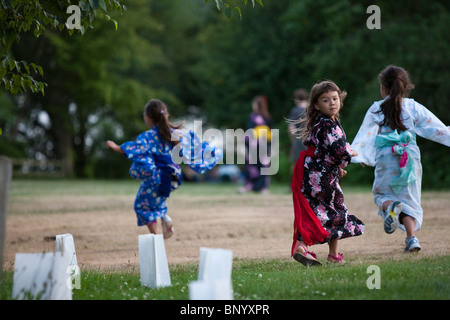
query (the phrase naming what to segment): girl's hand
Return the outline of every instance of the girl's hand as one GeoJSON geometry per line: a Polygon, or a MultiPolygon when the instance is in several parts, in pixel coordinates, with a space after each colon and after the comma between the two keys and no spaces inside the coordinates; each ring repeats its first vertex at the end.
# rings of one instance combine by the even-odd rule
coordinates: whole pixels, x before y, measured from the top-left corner
{"type": "Polygon", "coordinates": [[[340,178],[344,177],[347,173],[347,171],[340,167],[339,166],[339,170],[338,177],[340,178]]]}
{"type": "Polygon", "coordinates": [[[354,150],[352,150],[352,157],[354,157],[358,155],[358,152],[354,150]]]}
{"type": "Polygon", "coordinates": [[[124,151],[120,148],[121,147],[114,142],[114,141],[109,140],[106,142],[106,146],[116,152],[120,153],[124,153],[124,151]]]}

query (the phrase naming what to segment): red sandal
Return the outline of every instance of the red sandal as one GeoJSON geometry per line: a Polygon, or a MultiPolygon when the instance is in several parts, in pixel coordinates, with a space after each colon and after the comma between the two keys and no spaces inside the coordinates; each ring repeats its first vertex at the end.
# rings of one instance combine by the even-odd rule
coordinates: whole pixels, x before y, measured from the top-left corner
{"type": "Polygon", "coordinates": [[[347,262],[343,259],[343,254],[340,253],[339,252],[337,257],[333,255],[329,254],[328,255],[327,261],[330,263],[338,263],[343,264],[347,262]]]}
{"type": "Polygon", "coordinates": [[[297,251],[293,254],[293,258],[297,261],[306,266],[320,266],[321,264],[317,259],[316,255],[313,251],[309,251],[302,245],[301,244],[298,248],[300,247],[306,252],[302,253],[298,251],[297,251]]]}

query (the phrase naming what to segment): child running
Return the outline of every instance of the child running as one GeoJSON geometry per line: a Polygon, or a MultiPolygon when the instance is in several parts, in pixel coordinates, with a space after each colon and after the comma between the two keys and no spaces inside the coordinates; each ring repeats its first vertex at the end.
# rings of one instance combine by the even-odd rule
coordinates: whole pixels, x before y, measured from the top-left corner
{"type": "Polygon", "coordinates": [[[308,246],[327,242],[329,246],[328,263],[344,263],[343,254],[338,253],[338,239],[361,235],[364,231],[364,224],[353,215],[349,214],[344,202],[343,193],[339,185],[339,179],[347,173],[344,169],[355,155],[346,139],[345,133],[339,121],[339,113],[347,92],[342,92],[336,84],[331,81],[323,81],[313,86],[311,90],[305,118],[298,121],[306,123],[293,132],[297,137],[303,140],[308,149],[301,152],[294,169],[292,184],[294,212],[294,233],[291,254],[295,260],[307,266],[314,266],[321,265],[314,252],[310,251],[308,246]]]}
{"type": "Polygon", "coordinates": [[[420,158],[420,151],[416,141],[416,135],[450,147],[450,127],[446,127],[436,116],[419,103],[407,97],[409,92],[415,86],[411,83],[408,72],[400,67],[389,65],[379,74],[380,92],[383,100],[374,102],[367,112],[360,128],[352,144],[352,148],[358,152],[358,156],[351,161],[375,167],[373,188],[374,200],[384,221],[384,231],[389,234],[393,233],[398,227],[406,233],[404,252],[417,252],[422,248],[415,234],[422,226],[423,218],[423,210],[421,206],[421,191],[422,169],[420,158]]]}
{"type": "Polygon", "coordinates": [[[166,105],[159,100],[154,99],[149,101],[145,107],[144,120],[149,129],[139,135],[135,141],[126,142],[120,146],[110,140],[106,142],[107,146],[118,153],[125,154],[129,160],[133,161],[129,171],[130,176],[142,181],[135,200],[134,207],[137,217],[138,226],[146,225],[152,234],[157,234],[157,218],[161,219],[164,238],[170,238],[173,234],[173,224],[171,219],[167,214],[166,199],[172,191],[178,188],[181,183],[182,177],[180,166],[172,161],[172,152],[174,146],[181,144],[175,149],[181,153],[176,156],[182,156],[183,162],[188,164],[193,170],[199,173],[203,173],[213,168],[219,158],[219,153],[215,155],[215,149],[206,143],[201,143],[198,138],[192,131],[184,136],[179,130],[183,124],[172,124],[169,120],[169,115],[166,105]],[[192,154],[192,146],[195,150],[195,161],[189,161],[192,154]],[[208,157],[203,157],[205,148],[209,149],[208,157]],[[178,141],[172,141],[174,137],[178,137],[178,141]]]}

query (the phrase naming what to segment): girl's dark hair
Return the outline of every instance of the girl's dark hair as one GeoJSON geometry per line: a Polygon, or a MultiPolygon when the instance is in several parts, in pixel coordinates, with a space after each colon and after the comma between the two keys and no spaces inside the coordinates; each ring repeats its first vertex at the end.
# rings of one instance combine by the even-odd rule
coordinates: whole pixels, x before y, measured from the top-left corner
{"type": "Polygon", "coordinates": [[[270,120],[271,118],[270,111],[269,113],[268,106],[268,100],[267,96],[266,96],[258,95],[260,96],[255,96],[252,101],[252,106],[254,105],[256,106],[256,110],[253,111],[260,113],[266,120],[270,120]]]}
{"type": "MultiPolygon", "coordinates": [[[[343,102],[347,94],[345,91],[341,91],[339,87],[332,81],[327,80],[321,82],[314,85],[310,91],[308,105],[305,112],[306,116],[302,119],[291,121],[291,123],[295,124],[299,124],[298,128],[294,129],[292,132],[295,136],[303,141],[308,137],[313,128],[317,118],[321,114],[320,111],[315,108],[315,106],[318,101],[319,97],[323,94],[331,91],[335,91],[338,93],[340,100],[340,107],[343,108],[343,102]]],[[[337,116],[339,120],[339,113],[337,116]]]]}
{"type": "Polygon", "coordinates": [[[182,122],[178,124],[172,124],[168,118],[169,116],[166,105],[161,101],[156,99],[152,99],[146,104],[145,109],[145,115],[149,117],[154,123],[154,124],[158,126],[162,140],[169,143],[171,142],[171,138],[172,130],[180,128],[183,124],[182,122]]]}
{"type": "Polygon", "coordinates": [[[402,108],[402,99],[408,96],[410,91],[415,87],[410,80],[408,72],[403,68],[392,65],[390,65],[380,72],[379,77],[380,84],[385,91],[389,96],[381,105],[381,110],[377,112],[382,112],[384,115],[384,120],[378,125],[383,126],[389,126],[392,130],[406,131],[407,129],[404,125],[401,118],[402,108]]]}
{"type": "Polygon", "coordinates": [[[301,88],[299,88],[293,91],[294,102],[295,101],[307,101],[308,99],[309,94],[308,93],[305,89],[301,88]]]}

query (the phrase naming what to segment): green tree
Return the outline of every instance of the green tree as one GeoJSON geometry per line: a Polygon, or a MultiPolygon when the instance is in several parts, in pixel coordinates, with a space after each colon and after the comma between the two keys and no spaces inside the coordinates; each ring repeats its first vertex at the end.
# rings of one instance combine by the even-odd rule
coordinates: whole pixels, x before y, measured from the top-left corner
{"type": "MultiPolygon", "coordinates": [[[[375,100],[381,100],[377,76],[379,72],[389,64],[395,64],[403,67],[410,72],[413,81],[417,88],[411,92],[411,97],[423,104],[445,123],[450,123],[450,118],[445,106],[450,102],[450,94],[444,85],[450,81],[450,75],[442,70],[446,70],[449,65],[446,52],[450,49],[450,40],[446,22],[450,17],[450,3],[446,1],[435,1],[431,3],[423,0],[413,1],[366,1],[346,0],[336,1],[331,5],[325,0],[305,0],[294,4],[291,11],[286,14],[286,18],[294,32],[307,39],[307,54],[302,61],[304,69],[309,71],[311,79],[316,80],[326,78],[336,81],[341,88],[347,90],[348,94],[342,114],[342,121],[348,137],[351,142],[359,127],[366,111],[375,100]],[[372,4],[379,5],[381,12],[381,29],[368,29],[365,24],[369,16],[366,12],[367,7],[372,4]]],[[[419,139],[422,155],[424,173],[423,186],[450,187],[450,176],[446,168],[450,167],[450,160],[445,154],[449,152],[446,147],[427,140],[419,139]]],[[[361,169],[355,165],[351,168],[354,173],[345,178],[348,182],[372,181],[373,171],[367,168],[361,169]]]]}
{"type": "MultiPolygon", "coordinates": [[[[63,0],[54,1],[28,0],[1,0],[2,11],[0,9],[0,70],[1,86],[13,94],[31,89],[32,92],[40,92],[44,95],[44,82],[38,81],[33,78],[38,74],[43,77],[43,68],[33,62],[30,63],[24,60],[17,60],[9,55],[9,49],[14,42],[20,41],[21,35],[27,32],[33,32],[34,36],[39,37],[44,33],[46,29],[52,29],[61,31],[68,28],[65,23],[68,16],[67,9],[75,1],[63,0]]],[[[125,6],[119,0],[91,0],[87,1],[77,1],[76,4],[80,10],[80,30],[82,34],[89,28],[93,28],[93,21],[97,18],[103,19],[114,22],[117,30],[117,22],[106,14],[108,10],[115,9],[125,10],[125,6]]],[[[73,34],[73,29],[69,29],[69,33],[73,34]]]]}
{"type": "Polygon", "coordinates": [[[219,127],[244,127],[251,109],[251,100],[256,95],[262,94],[269,96],[269,108],[276,122],[281,122],[287,114],[292,104],[291,93],[297,86],[305,82],[305,78],[295,73],[292,63],[300,53],[289,36],[282,27],[282,15],[288,8],[288,1],[283,0],[274,2],[266,3],[264,8],[257,7],[251,10],[243,10],[245,18],[241,21],[236,20],[224,25],[220,20],[204,28],[200,36],[201,44],[200,49],[201,57],[198,64],[192,67],[192,74],[197,82],[196,94],[209,118],[219,127]]]}
{"type": "MultiPolygon", "coordinates": [[[[51,158],[64,159],[64,175],[82,177],[97,174],[104,175],[105,169],[112,162],[104,145],[105,139],[131,139],[145,129],[142,119],[143,106],[150,98],[157,97],[169,104],[171,113],[175,116],[180,115],[185,107],[184,101],[189,92],[189,81],[185,72],[196,59],[196,36],[204,21],[216,16],[217,10],[192,0],[186,1],[157,1],[135,0],[128,7],[127,13],[120,17],[121,28],[114,30],[100,21],[92,23],[95,32],[67,34],[49,30],[37,38],[28,33],[22,35],[22,41],[13,45],[11,54],[26,61],[35,60],[46,72],[42,80],[48,84],[45,96],[28,91],[19,95],[25,107],[20,109],[22,123],[28,123],[32,113],[47,112],[51,121],[50,127],[43,127],[37,122],[32,123],[51,144],[51,149],[44,146],[32,148],[51,158]],[[99,174],[97,168],[102,168],[99,174]]],[[[34,136],[24,139],[35,140],[34,136]]]]}
{"type": "MultiPolygon", "coordinates": [[[[67,21],[72,18],[72,14],[79,18],[79,24],[76,28],[83,34],[89,29],[93,27],[93,21],[98,18],[113,22],[117,31],[118,25],[116,20],[110,17],[107,13],[114,9],[119,9],[122,13],[127,7],[119,0],[81,0],[77,1],[65,0],[46,1],[38,0],[1,0],[0,23],[0,72],[1,86],[13,94],[29,89],[33,92],[40,92],[44,94],[45,83],[34,79],[38,75],[43,76],[44,71],[42,67],[33,62],[28,62],[24,60],[18,60],[8,55],[11,44],[20,41],[21,35],[31,30],[36,37],[41,36],[47,29],[60,30],[67,29],[70,35],[74,32],[73,25],[68,25],[67,21]],[[71,10],[75,5],[75,9],[71,10]]],[[[241,5],[247,5],[248,0],[215,0],[218,11],[224,9],[225,14],[231,16],[235,10],[241,17],[241,5]]],[[[255,7],[255,1],[262,6],[262,0],[251,0],[255,7]]],[[[205,0],[206,4],[213,0],[205,0]]]]}
{"type": "MultiPolygon", "coordinates": [[[[49,31],[37,39],[30,35],[20,43],[16,44],[12,51],[15,56],[23,56],[27,60],[33,58],[47,70],[44,79],[49,85],[46,96],[36,95],[27,91],[23,96],[30,112],[40,106],[50,116],[51,126],[45,129],[53,146],[51,153],[55,158],[64,160],[64,175],[82,177],[88,174],[87,168],[92,140],[87,139],[92,132],[99,131],[99,127],[111,117],[121,120],[123,128],[138,128],[136,119],[141,119],[142,107],[149,97],[155,94],[155,90],[138,78],[150,75],[153,68],[160,64],[164,64],[164,58],[159,52],[158,47],[148,42],[144,35],[157,31],[157,27],[150,17],[148,1],[133,1],[130,7],[130,14],[123,16],[123,26],[117,31],[103,24],[94,22],[96,32],[87,32],[83,35],[79,34],[70,35],[49,31]],[[27,53],[33,54],[30,58],[27,53]]],[[[162,94],[163,89],[160,93],[164,98],[173,99],[170,94],[162,94]]]]}
{"type": "MultiPolygon", "coordinates": [[[[297,87],[310,88],[315,82],[325,79],[333,80],[348,93],[341,115],[349,142],[353,139],[369,106],[376,100],[380,99],[377,74],[390,63],[399,65],[409,70],[416,87],[411,96],[429,108],[446,124],[450,123],[449,115],[445,109],[450,97],[445,84],[449,82],[448,65],[447,53],[450,41],[446,26],[449,16],[450,3],[446,1],[373,1],[339,0],[335,1],[319,0],[281,0],[265,4],[264,10],[255,9],[245,13],[242,21],[231,21],[231,27],[217,22],[205,27],[202,33],[201,62],[192,69],[198,85],[197,97],[202,100],[200,104],[219,126],[230,127],[243,127],[250,109],[250,101],[255,94],[266,94],[269,99],[269,106],[277,127],[282,131],[282,149],[287,151],[288,141],[284,117],[287,117],[292,102],[291,91],[297,87]],[[366,24],[369,14],[365,11],[373,3],[381,8],[381,29],[368,29],[366,24]]],[[[419,141],[422,152],[423,168],[433,174],[424,174],[423,186],[450,187],[450,176],[447,169],[450,165],[447,147],[428,141],[419,141]]],[[[353,183],[372,183],[373,170],[352,165],[350,174],[344,180],[353,183]]]]}

